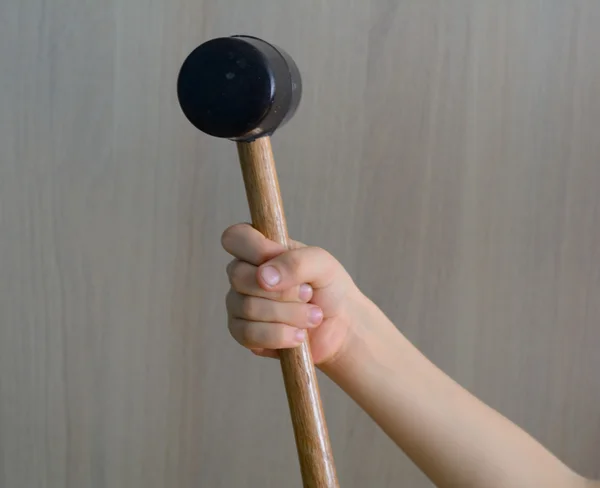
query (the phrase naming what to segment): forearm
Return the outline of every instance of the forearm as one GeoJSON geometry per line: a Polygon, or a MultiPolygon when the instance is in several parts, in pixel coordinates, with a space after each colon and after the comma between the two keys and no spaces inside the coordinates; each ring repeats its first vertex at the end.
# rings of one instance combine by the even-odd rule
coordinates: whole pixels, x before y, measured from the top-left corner
{"type": "Polygon", "coordinates": [[[437,486],[473,488],[585,487],[587,482],[574,473],[525,432],[477,399],[437,368],[400,334],[379,309],[362,296],[357,299],[363,301],[356,309],[361,321],[349,340],[346,348],[333,360],[322,367],[323,371],[355,400],[437,486]]]}

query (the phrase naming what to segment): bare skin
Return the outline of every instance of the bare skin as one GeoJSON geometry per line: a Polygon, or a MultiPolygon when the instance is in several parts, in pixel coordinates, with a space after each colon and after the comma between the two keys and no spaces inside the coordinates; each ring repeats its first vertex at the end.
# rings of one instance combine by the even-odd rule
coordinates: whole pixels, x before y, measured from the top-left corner
{"type": "Polygon", "coordinates": [[[240,344],[260,356],[277,358],[277,349],[295,347],[308,336],[315,364],[361,406],[386,433],[439,488],[599,488],[600,483],[583,478],[569,468],[524,431],[461,387],[420,353],[367,297],[363,295],[338,261],[324,250],[294,242],[294,249],[288,251],[278,244],[268,240],[247,224],[238,224],[226,230],[222,238],[223,248],[236,258],[226,268],[232,288],[227,297],[228,323],[231,334],[240,344]]]}

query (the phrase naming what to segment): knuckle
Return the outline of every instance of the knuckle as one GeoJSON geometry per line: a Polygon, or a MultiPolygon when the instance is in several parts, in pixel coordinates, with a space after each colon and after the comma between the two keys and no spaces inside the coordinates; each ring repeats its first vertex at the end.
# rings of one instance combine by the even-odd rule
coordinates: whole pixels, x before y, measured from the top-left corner
{"type": "Polygon", "coordinates": [[[236,292],[231,288],[230,288],[226,295],[225,299],[226,309],[229,311],[231,311],[233,307],[233,303],[235,299],[236,292]]]}
{"type": "Polygon", "coordinates": [[[274,298],[272,299],[282,302],[295,302],[299,301],[299,286],[295,286],[279,292],[274,292],[274,298]]]}
{"type": "Polygon", "coordinates": [[[240,327],[240,324],[238,320],[233,318],[229,317],[228,324],[228,330],[232,338],[236,340],[237,342],[242,343],[241,338],[240,340],[240,335],[243,335],[243,328],[240,327]]]}
{"type": "Polygon", "coordinates": [[[224,249],[228,251],[232,251],[236,240],[243,239],[246,228],[249,227],[247,223],[238,223],[231,226],[224,230],[221,236],[221,244],[224,249]]]}
{"type": "Polygon", "coordinates": [[[242,338],[245,345],[248,346],[259,347],[263,345],[268,341],[269,331],[264,329],[263,327],[253,327],[249,325],[243,329],[242,334],[242,338]]]}
{"type": "Polygon", "coordinates": [[[302,257],[300,253],[294,252],[290,252],[287,256],[286,263],[290,273],[294,276],[301,270],[303,263],[302,257]]]}
{"type": "Polygon", "coordinates": [[[252,318],[256,316],[258,307],[258,302],[252,297],[244,297],[241,301],[240,308],[242,314],[246,317],[252,318]]]}
{"type": "Polygon", "coordinates": [[[242,280],[243,272],[243,266],[241,261],[237,260],[233,260],[227,267],[227,272],[229,279],[230,283],[235,289],[239,289],[242,280]]]}
{"type": "Polygon", "coordinates": [[[328,251],[322,248],[318,247],[311,248],[315,260],[322,264],[320,270],[322,274],[327,274],[332,276],[337,275],[340,267],[338,262],[332,254],[328,251]]]}
{"type": "Polygon", "coordinates": [[[246,325],[246,326],[242,327],[240,337],[241,337],[241,341],[243,345],[248,345],[253,343],[253,336],[254,336],[253,332],[250,327],[246,325]]]}
{"type": "Polygon", "coordinates": [[[290,326],[286,324],[280,324],[282,325],[276,329],[278,330],[274,331],[275,338],[273,342],[275,342],[278,344],[283,344],[285,341],[285,337],[286,329],[289,329],[290,326]]]}
{"type": "Polygon", "coordinates": [[[326,250],[320,247],[310,247],[311,251],[314,252],[315,256],[324,260],[328,260],[332,258],[332,255],[326,250]]]}
{"type": "Polygon", "coordinates": [[[261,296],[265,297],[264,298],[274,302],[281,302],[286,301],[285,298],[287,291],[285,288],[284,290],[280,290],[265,292],[261,292],[261,296]]]}
{"type": "Polygon", "coordinates": [[[231,226],[224,231],[221,236],[221,244],[224,249],[229,250],[231,247],[231,243],[234,238],[234,230],[233,230],[235,226],[231,226]]]}
{"type": "Polygon", "coordinates": [[[231,336],[241,345],[245,347],[256,347],[260,345],[259,331],[252,327],[252,323],[241,319],[230,319],[228,323],[228,329],[231,336]]]}

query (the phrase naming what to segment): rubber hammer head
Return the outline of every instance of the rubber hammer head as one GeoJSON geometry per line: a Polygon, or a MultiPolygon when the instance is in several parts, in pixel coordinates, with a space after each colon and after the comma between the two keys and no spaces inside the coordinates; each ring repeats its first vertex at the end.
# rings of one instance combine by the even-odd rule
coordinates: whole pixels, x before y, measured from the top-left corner
{"type": "Polygon", "coordinates": [[[233,36],[212,39],[202,44],[189,54],[182,65],[177,82],[178,99],[185,115],[196,128],[209,135],[239,141],[250,141],[260,137],[270,135],[293,116],[301,100],[302,88],[300,72],[291,57],[281,49],[260,39],[249,36],[233,36]]]}

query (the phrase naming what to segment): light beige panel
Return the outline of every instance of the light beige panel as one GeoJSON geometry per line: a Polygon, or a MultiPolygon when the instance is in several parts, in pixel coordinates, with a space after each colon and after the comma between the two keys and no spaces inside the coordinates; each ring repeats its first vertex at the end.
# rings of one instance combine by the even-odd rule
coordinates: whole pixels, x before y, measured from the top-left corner
{"type": "MultiPolygon", "coordinates": [[[[291,234],[297,239],[328,248],[346,265],[359,284],[424,352],[456,379],[534,435],[582,474],[599,477],[597,447],[600,440],[600,119],[600,4],[592,0],[451,0],[277,2],[273,0],[82,2],[75,0],[6,0],[0,4],[0,487],[5,488],[241,488],[301,486],[284,392],[277,363],[248,355],[229,338],[225,325],[226,255],[220,248],[219,235],[226,226],[248,218],[234,145],[199,135],[184,118],[177,105],[175,83],[180,62],[198,43],[218,35],[249,33],[278,43],[298,61],[304,78],[304,100],[295,118],[273,138],[291,234]]],[[[320,383],[342,487],[430,487],[426,479],[356,406],[324,377],[320,383]]]]}

